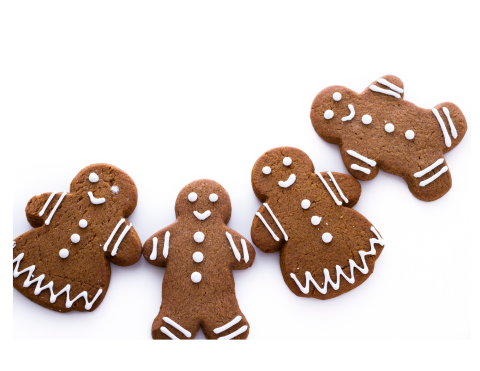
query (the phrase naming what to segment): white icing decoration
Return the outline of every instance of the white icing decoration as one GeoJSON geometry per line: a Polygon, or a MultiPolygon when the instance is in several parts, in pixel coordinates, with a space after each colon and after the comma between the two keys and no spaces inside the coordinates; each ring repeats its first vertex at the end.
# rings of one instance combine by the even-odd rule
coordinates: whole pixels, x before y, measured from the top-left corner
{"type": "Polygon", "coordinates": [[[329,120],[333,118],[334,116],[334,112],[331,110],[327,110],[326,112],[325,110],[324,117],[325,119],[329,120]]]}
{"type": "Polygon", "coordinates": [[[384,89],[379,87],[375,85],[371,85],[370,88],[372,91],[388,95],[392,96],[399,99],[402,97],[399,94],[390,90],[384,89]]]}
{"type": "Polygon", "coordinates": [[[243,239],[241,239],[241,243],[243,250],[244,257],[245,263],[248,263],[249,259],[249,254],[247,245],[245,240],[243,239]]]}
{"type": "Polygon", "coordinates": [[[431,177],[419,183],[421,184],[418,184],[422,187],[423,187],[429,184],[435,180],[444,173],[448,171],[448,167],[446,166],[444,166],[440,171],[431,177]]]}
{"type": "Polygon", "coordinates": [[[80,237],[78,234],[73,234],[71,237],[72,244],[73,243],[79,243],[81,238],[80,237]]]}
{"type": "Polygon", "coordinates": [[[198,197],[198,195],[194,192],[193,192],[188,195],[188,199],[190,202],[194,202],[197,201],[198,197]]]}
{"type": "Polygon", "coordinates": [[[453,138],[456,139],[458,135],[454,124],[450,116],[450,113],[447,107],[444,107],[442,108],[445,115],[446,116],[449,123],[450,129],[452,133],[453,138]]]}
{"type": "Polygon", "coordinates": [[[156,237],[154,237],[152,241],[153,243],[153,245],[152,252],[150,256],[150,260],[152,260],[152,261],[157,259],[157,254],[158,238],[156,237]]]}
{"type": "Polygon", "coordinates": [[[232,249],[236,259],[239,261],[241,260],[241,256],[240,253],[237,248],[233,240],[232,235],[228,232],[226,232],[226,236],[230,244],[231,248],[232,249]]]}
{"type": "Polygon", "coordinates": [[[342,94],[338,92],[335,92],[333,95],[333,99],[338,102],[339,101],[342,99],[342,94]]]}
{"type": "Polygon", "coordinates": [[[284,166],[288,166],[287,167],[291,165],[292,163],[292,159],[289,157],[285,157],[283,161],[284,166]]]}
{"type": "Polygon", "coordinates": [[[202,221],[207,219],[207,218],[211,216],[211,212],[212,211],[208,210],[201,214],[199,212],[195,211],[193,212],[195,216],[197,219],[202,221]]]}
{"type": "Polygon", "coordinates": [[[353,105],[351,104],[349,104],[348,107],[350,111],[350,115],[347,116],[342,118],[342,121],[348,121],[352,120],[355,116],[355,110],[353,105]]]}
{"type": "Polygon", "coordinates": [[[45,222],[46,225],[49,225],[55,213],[63,200],[67,194],[67,191],[65,191],[60,197],[58,201],[53,209],[50,214],[48,218],[45,222]]]}
{"type": "Polygon", "coordinates": [[[321,174],[317,171],[315,171],[315,172],[322,182],[333,199],[335,203],[339,206],[342,205],[342,202],[338,199],[321,174]]]}
{"type": "Polygon", "coordinates": [[[307,199],[306,199],[301,202],[301,207],[306,210],[310,208],[311,204],[311,202],[307,199]]]}
{"type": "Polygon", "coordinates": [[[223,337],[221,337],[217,340],[230,340],[243,333],[247,331],[248,330],[248,326],[243,326],[238,330],[231,334],[223,337]]]}
{"type": "Polygon", "coordinates": [[[84,229],[85,228],[89,225],[88,224],[87,220],[83,219],[79,221],[79,226],[84,229]]]}
{"type": "Polygon", "coordinates": [[[111,256],[112,254],[112,257],[116,255],[119,247],[125,236],[132,227],[133,225],[131,224],[127,226],[126,226],[123,231],[116,243],[113,250],[112,251],[111,256]]]}
{"type": "Polygon", "coordinates": [[[352,150],[347,150],[347,152],[349,155],[362,161],[373,167],[377,166],[376,165],[376,161],[369,159],[363,156],[352,150]]]}
{"type": "Polygon", "coordinates": [[[226,331],[237,324],[242,320],[242,316],[238,316],[230,322],[223,326],[215,329],[212,331],[216,334],[219,334],[226,331]]]}
{"type": "Polygon", "coordinates": [[[16,242],[14,241],[13,241],[13,248],[14,250],[16,246],[16,242]]]}
{"type": "Polygon", "coordinates": [[[113,231],[112,232],[104,246],[103,250],[106,252],[108,248],[109,245],[113,239],[118,230],[125,221],[126,220],[122,218],[117,224],[113,231]]]}
{"type": "Polygon", "coordinates": [[[213,195],[212,193],[209,197],[210,202],[214,203],[218,201],[219,197],[218,195],[213,193],[213,195]]]}
{"type": "Polygon", "coordinates": [[[440,165],[444,162],[444,159],[442,158],[438,160],[433,164],[429,166],[423,170],[418,172],[414,174],[414,177],[419,178],[423,176],[434,169],[440,165]]]}
{"type": "Polygon", "coordinates": [[[288,180],[286,181],[279,181],[279,186],[283,188],[288,188],[294,184],[296,180],[296,178],[295,174],[291,174],[288,180]]]}
{"type": "Polygon", "coordinates": [[[62,290],[55,294],[53,290],[54,282],[52,281],[46,285],[42,287],[41,285],[44,279],[45,279],[45,275],[43,274],[33,280],[29,280],[33,277],[34,272],[36,268],[34,264],[20,272],[18,270],[20,263],[24,257],[24,253],[20,253],[13,261],[16,265],[13,275],[14,278],[17,278],[24,273],[29,272],[28,276],[24,282],[23,287],[27,288],[31,286],[32,284],[37,283],[34,293],[37,296],[46,289],[50,289],[50,303],[54,304],[58,297],[64,293],[66,293],[66,308],[71,308],[74,302],[83,297],[86,303],[85,308],[86,310],[90,310],[95,302],[99,297],[102,294],[103,290],[101,289],[98,290],[96,295],[90,303],[88,300],[88,293],[85,291],[80,294],[74,299],[70,301],[70,293],[71,285],[67,284],[62,290]]]}
{"type": "Polygon", "coordinates": [[[118,194],[119,192],[119,187],[117,186],[112,186],[111,188],[111,192],[115,194],[118,194]]]}
{"type": "Polygon", "coordinates": [[[318,216],[313,216],[311,219],[311,221],[312,225],[317,226],[321,223],[322,218],[318,216]]]}
{"type": "Polygon", "coordinates": [[[55,193],[51,193],[51,194],[48,199],[43,208],[40,212],[39,215],[40,217],[43,216],[47,208],[55,196],[56,195],[55,193]]]}
{"type": "Polygon", "coordinates": [[[388,133],[392,133],[395,129],[394,125],[390,123],[389,123],[385,125],[385,131],[388,133]]]}
{"type": "Polygon", "coordinates": [[[264,205],[267,209],[274,220],[278,227],[281,231],[284,236],[285,241],[288,241],[288,237],[285,231],[280,223],[267,203],[264,203],[264,205]]]}
{"type": "Polygon", "coordinates": [[[91,173],[89,176],[89,180],[91,183],[95,183],[99,181],[99,176],[95,173],[91,173]]]}
{"type": "Polygon", "coordinates": [[[328,243],[330,243],[332,241],[333,237],[330,233],[324,233],[322,236],[322,238],[323,242],[328,243]]]}
{"type": "Polygon", "coordinates": [[[273,231],[268,224],[261,214],[258,212],[257,211],[256,216],[260,219],[267,229],[271,234],[272,236],[277,242],[280,241],[280,240],[273,231]]]}
{"type": "Polygon", "coordinates": [[[352,164],[351,167],[353,170],[357,170],[362,172],[366,174],[370,174],[371,173],[370,169],[359,166],[355,164],[352,164]]]}
{"type": "Polygon", "coordinates": [[[198,272],[194,272],[193,274],[192,272],[191,278],[192,282],[196,283],[200,283],[202,279],[202,275],[198,272]]]}
{"type": "Polygon", "coordinates": [[[164,248],[163,253],[164,258],[167,259],[169,253],[169,249],[170,233],[168,230],[165,234],[164,248]]]}
{"type": "Polygon", "coordinates": [[[189,338],[193,335],[191,333],[175,322],[169,318],[164,316],[163,321],[166,323],[170,325],[179,331],[183,334],[188,338],[189,338]]]}
{"type": "Polygon", "coordinates": [[[405,133],[405,135],[406,139],[411,140],[413,140],[415,136],[415,133],[411,130],[407,130],[405,133]]]}
{"type": "Polygon", "coordinates": [[[263,174],[267,175],[271,174],[271,168],[267,166],[262,169],[263,174]]]}
{"type": "Polygon", "coordinates": [[[345,203],[349,203],[349,201],[343,193],[341,189],[337,183],[333,175],[330,171],[327,171],[327,173],[334,184],[341,197],[345,202],[345,203]]]}
{"type": "Polygon", "coordinates": [[[445,141],[445,145],[448,147],[450,147],[452,143],[451,144],[451,139],[446,129],[445,123],[439,114],[438,110],[434,108],[432,111],[440,125],[442,132],[444,136],[445,141]]]}
{"type": "Polygon", "coordinates": [[[203,262],[204,258],[204,257],[203,253],[199,252],[196,252],[194,253],[192,259],[193,257],[194,262],[199,263],[203,262]]]}
{"type": "Polygon", "coordinates": [[[160,328],[161,332],[168,336],[170,339],[175,340],[180,340],[180,339],[171,333],[167,328],[163,327],[160,328]]]}
{"type": "Polygon", "coordinates": [[[200,243],[201,243],[205,240],[205,236],[204,233],[200,232],[196,232],[194,235],[194,238],[195,242],[200,243]]]}
{"type": "Polygon", "coordinates": [[[98,198],[94,197],[92,192],[90,190],[88,193],[91,203],[97,205],[105,203],[105,198],[98,198]]]}
{"type": "Polygon", "coordinates": [[[399,93],[403,93],[404,91],[403,89],[388,81],[385,79],[381,78],[377,80],[377,82],[388,87],[393,90],[399,93]]]}
{"type": "Polygon", "coordinates": [[[66,249],[61,249],[59,252],[59,256],[63,259],[64,259],[68,258],[69,254],[69,251],[66,249]]]}
{"type": "Polygon", "coordinates": [[[362,118],[362,123],[366,125],[368,125],[372,123],[372,117],[369,115],[364,115],[362,118]]]}
{"type": "Polygon", "coordinates": [[[355,282],[354,269],[358,269],[363,274],[370,272],[365,260],[365,256],[372,255],[376,255],[376,250],[373,244],[379,244],[383,247],[385,245],[384,240],[380,238],[378,233],[372,225],[371,230],[378,238],[371,238],[370,241],[371,248],[370,252],[358,251],[363,264],[363,268],[357,265],[354,260],[350,259],[349,261],[350,267],[350,273],[351,277],[347,276],[339,265],[336,266],[337,282],[333,282],[328,269],[324,268],[325,283],[322,289],[313,278],[310,272],[305,272],[306,280],[306,284],[304,288],[295,275],[296,274],[291,273],[291,277],[295,282],[303,294],[308,294],[310,290],[310,281],[321,294],[327,294],[329,282],[334,290],[338,290],[340,286],[340,276],[344,277],[346,281],[352,284],[355,282]]]}

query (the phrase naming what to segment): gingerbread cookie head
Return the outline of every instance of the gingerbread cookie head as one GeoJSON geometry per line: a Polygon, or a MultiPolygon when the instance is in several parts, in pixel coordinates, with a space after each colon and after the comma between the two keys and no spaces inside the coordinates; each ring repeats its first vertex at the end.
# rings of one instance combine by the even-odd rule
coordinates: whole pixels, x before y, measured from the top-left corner
{"type": "Polygon", "coordinates": [[[110,262],[122,266],[128,266],[138,261],[141,255],[141,243],[137,234],[130,223],[126,219],[135,209],[137,202],[137,189],[132,179],[123,171],[113,166],[105,164],[95,164],[84,169],[72,180],[70,192],[48,193],[32,198],[26,206],[27,219],[35,229],[24,234],[14,240],[14,287],[29,299],[49,309],[61,312],[76,311],[91,311],[97,308],[105,296],[110,280],[110,262]]]}
{"type": "Polygon", "coordinates": [[[403,83],[398,77],[387,75],[372,83],[360,94],[341,86],[328,87],[318,94],[313,103],[311,113],[312,124],[317,133],[326,141],[340,146],[343,161],[352,175],[361,180],[372,180],[378,173],[379,169],[398,175],[404,178],[415,197],[425,201],[433,201],[443,196],[451,187],[451,176],[443,155],[459,144],[467,130],[466,120],[459,108],[452,103],[442,103],[431,109],[422,109],[403,99],[404,95],[403,83]]]}

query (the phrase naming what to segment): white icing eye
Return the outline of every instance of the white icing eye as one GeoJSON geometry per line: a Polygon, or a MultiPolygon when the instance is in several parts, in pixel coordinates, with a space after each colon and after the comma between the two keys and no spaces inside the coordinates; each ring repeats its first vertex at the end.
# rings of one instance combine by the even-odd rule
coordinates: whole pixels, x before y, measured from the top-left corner
{"type": "Polygon", "coordinates": [[[219,198],[217,194],[212,194],[209,196],[209,200],[213,203],[217,202],[219,198]]]}
{"type": "Polygon", "coordinates": [[[286,157],[285,159],[284,157],[283,164],[286,166],[290,166],[292,163],[292,159],[290,157],[286,157]]]}
{"type": "Polygon", "coordinates": [[[85,228],[89,225],[88,224],[87,220],[83,219],[79,221],[79,225],[81,228],[85,228]]]}
{"type": "Polygon", "coordinates": [[[395,129],[394,125],[390,123],[389,123],[385,125],[385,131],[389,133],[392,133],[395,129]]]}
{"type": "Polygon", "coordinates": [[[372,123],[372,117],[369,115],[364,115],[362,118],[362,120],[363,124],[367,125],[372,123]]]}
{"type": "Polygon", "coordinates": [[[76,243],[80,242],[80,236],[77,234],[73,234],[71,237],[71,241],[76,244],[76,243]]]}
{"type": "Polygon", "coordinates": [[[193,192],[188,195],[188,199],[190,202],[194,202],[197,201],[198,197],[198,195],[194,192],[193,192]]]}
{"type": "Polygon", "coordinates": [[[327,110],[326,112],[325,110],[324,117],[325,119],[329,120],[333,118],[334,116],[334,112],[331,110],[327,110]]]}
{"type": "Polygon", "coordinates": [[[197,252],[193,254],[193,259],[196,263],[200,263],[204,260],[204,256],[201,252],[197,252]]]}
{"type": "Polygon", "coordinates": [[[99,178],[97,174],[95,173],[91,173],[89,176],[89,180],[91,183],[95,183],[99,181],[99,178]]]}
{"type": "Polygon", "coordinates": [[[61,249],[59,252],[59,256],[63,259],[64,259],[68,258],[69,254],[69,251],[66,249],[61,249]]]}
{"type": "Polygon", "coordinates": [[[205,237],[204,233],[200,232],[196,232],[198,233],[195,233],[194,238],[195,242],[200,243],[202,243],[205,239],[205,237]]]}
{"type": "Polygon", "coordinates": [[[301,202],[301,207],[306,210],[307,209],[309,209],[311,205],[311,202],[308,200],[306,199],[301,202]]]}
{"type": "Polygon", "coordinates": [[[117,186],[112,186],[111,188],[111,192],[115,194],[118,194],[119,192],[119,187],[117,186]]]}
{"type": "Polygon", "coordinates": [[[324,233],[322,236],[322,238],[323,242],[328,243],[330,243],[332,241],[333,237],[330,233],[324,233]]]}
{"type": "Polygon", "coordinates": [[[313,216],[311,219],[311,223],[316,226],[319,225],[322,219],[323,218],[321,218],[317,216],[313,216]]]}
{"type": "Polygon", "coordinates": [[[405,135],[406,139],[410,140],[414,139],[415,135],[415,133],[411,130],[407,130],[409,131],[406,131],[405,135]]]}
{"type": "Polygon", "coordinates": [[[202,279],[202,275],[198,272],[194,272],[191,276],[191,278],[192,282],[196,283],[200,283],[202,279]]]}
{"type": "Polygon", "coordinates": [[[337,92],[336,91],[333,95],[333,99],[338,102],[339,101],[343,98],[342,97],[341,93],[337,92]]]}
{"type": "Polygon", "coordinates": [[[262,169],[263,174],[267,175],[271,174],[271,168],[267,166],[262,169]]]}

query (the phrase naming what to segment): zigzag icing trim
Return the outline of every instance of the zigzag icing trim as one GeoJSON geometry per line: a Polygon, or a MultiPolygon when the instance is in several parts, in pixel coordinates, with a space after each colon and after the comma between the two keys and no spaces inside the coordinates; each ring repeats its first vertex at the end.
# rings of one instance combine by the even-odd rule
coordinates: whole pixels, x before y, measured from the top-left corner
{"type": "Polygon", "coordinates": [[[338,290],[340,286],[340,276],[342,276],[351,284],[355,283],[354,269],[356,268],[363,274],[370,272],[365,260],[365,256],[372,255],[376,255],[376,250],[374,246],[377,243],[383,246],[385,245],[384,240],[379,235],[375,228],[372,225],[371,230],[378,238],[371,238],[370,241],[371,249],[369,252],[359,251],[360,256],[363,264],[363,268],[359,266],[351,259],[349,260],[351,277],[347,276],[339,265],[336,266],[337,278],[337,283],[333,282],[328,269],[324,269],[325,281],[324,287],[322,289],[313,278],[310,272],[305,272],[306,280],[306,284],[304,288],[294,273],[290,274],[291,278],[295,281],[302,293],[308,294],[310,290],[310,281],[321,294],[326,294],[328,290],[328,284],[330,284],[334,290],[338,290]]]}
{"type": "MultiPolygon", "coordinates": [[[[36,268],[35,265],[33,265],[19,272],[18,270],[20,263],[24,257],[24,253],[20,253],[13,261],[16,266],[13,274],[14,278],[17,278],[24,273],[29,272],[28,276],[24,282],[23,287],[27,288],[36,282],[36,287],[34,293],[37,297],[43,290],[49,289],[51,294],[50,303],[54,303],[58,297],[64,293],[66,293],[66,308],[71,308],[74,302],[78,300],[83,297],[86,303],[85,308],[86,310],[90,310],[95,302],[99,298],[103,291],[102,289],[99,289],[96,295],[90,303],[88,300],[88,293],[85,291],[80,294],[74,299],[70,301],[70,291],[71,287],[68,283],[62,290],[55,294],[53,290],[54,282],[52,281],[46,285],[42,287],[42,283],[45,278],[44,274],[32,280],[31,279],[36,268]]],[[[15,243],[14,246],[15,249],[15,243]]]]}

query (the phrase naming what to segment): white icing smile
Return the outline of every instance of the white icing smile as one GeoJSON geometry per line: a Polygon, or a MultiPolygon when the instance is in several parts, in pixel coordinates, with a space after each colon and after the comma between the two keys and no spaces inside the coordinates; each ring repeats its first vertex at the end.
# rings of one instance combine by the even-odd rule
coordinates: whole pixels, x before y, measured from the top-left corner
{"type": "Polygon", "coordinates": [[[92,191],[88,192],[89,197],[91,202],[92,203],[96,205],[105,203],[105,198],[98,198],[94,197],[92,191]]]}
{"type": "Polygon", "coordinates": [[[193,212],[195,216],[197,219],[202,221],[207,219],[207,218],[211,216],[211,212],[209,209],[202,214],[196,211],[193,212]]]}
{"type": "Polygon", "coordinates": [[[355,110],[353,105],[351,104],[349,104],[348,107],[350,111],[350,115],[342,118],[342,121],[348,121],[352,120],[355,116],[355,110]]]}
{"type": "Polygon", "coordinates": [[[295,174],[291,174],[288,180],[286,181],[279,181],[279,186],[283,188],[287,188],[291,186],[295,183],[296,179],[296,178],[295,174]]]}

